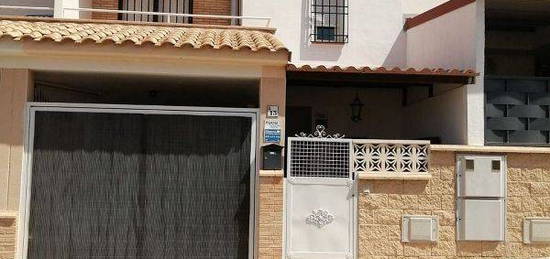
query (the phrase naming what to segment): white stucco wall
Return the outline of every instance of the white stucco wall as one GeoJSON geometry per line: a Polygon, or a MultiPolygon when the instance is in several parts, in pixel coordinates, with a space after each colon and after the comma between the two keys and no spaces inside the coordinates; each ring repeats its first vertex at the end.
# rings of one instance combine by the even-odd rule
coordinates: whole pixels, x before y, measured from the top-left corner
{"type": "Polygon", "coordinates": [[[404,15],[409,16],[414,16],[414,15],[422,13],[436,6],[448,1],[449,0],[428,0],[430,1],[422,0],[402,0],[402,11],[404,15]]]}
{"type": "Polygon", "coordinates": [[[418,68],[444,68],[473,69],[480,74],[475,84],[467,85],[465,90],[466,109],[452,114],[454,118],[448,121],[451,136],[458,136],[467,135],[464,144],[475,145],[484,145],[484,96],[483,92],[485,32],[484,0],[480,0],[449,13],[407,30],[407,66],[418,68]]]}
{"type": "Polygon", "coordinates": [[[476,57],[475,52],[476,32],[476,4],[471,4],[412,28],[407,31],[407,65],[413,67],[421,68],[428,67],[471,69],[475,67],[476,57]]]}
{"type": "Polygon", "coordinates": [[[466,102],[465,97],[466,88],[461,87],[448,90],[435,97],[425,99],[403,107],[402,113],[403,125],[410,125],[402,130],[402,135],[404,139],[415,139],[425,137],[440,137],[442,143],[449,144],[463,144],[467,142],[467,134],[465,130],[456,130],[458,126],[466,124],[466,102]]]}
{"type": "MultiPolygon", "coordinates": [[[[263,16],[272,17],[271,27],[277,28],[276,34],[292,52],[292,63],[299,64],[324,65],[387,66],[406,66],[406,38],[403,28],[405,17],[422,12],[433,7],[447,0],[349,0],[349,42],[344,44],[318,43],[310,43],[309,34],[309,0],[242,0],[242,15],[247,16],[263,16]]],[[[244,25],[261,25],[261,22],[250,21],[244,21],[244,25]]]]}

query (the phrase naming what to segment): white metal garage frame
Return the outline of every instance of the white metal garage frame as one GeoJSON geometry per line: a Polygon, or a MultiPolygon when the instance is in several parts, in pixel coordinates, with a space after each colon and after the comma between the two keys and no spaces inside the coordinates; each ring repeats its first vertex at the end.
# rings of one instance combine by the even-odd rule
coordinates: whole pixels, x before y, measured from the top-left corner
{"type": "Polygon", "coordinates": [[[250,192],[249,241],[249,258],[255,258],[257,254],[256,238],[257,234],[256,221],[258,214],[258,192],[256,186],[259,182],[259,178],[256,158],[258,154],[257,145],[257,123],[259,116],[259,109],[251,108],[200,107],[184,106],[131,105],[105,104],[67,103],[28,102],[26,109],[24,148],[24,153],[21,180],[19,210],[19,214],[17,226],[17,241],[16,258],[21,259],[27,258],[28,232],[29,217],[31,190],[32,162],[35,126],[35,116],[37,111],[66,112],[137,114],[164,115],[181,115],[246,117],[251,119],[251,134],[250,175],[251,179],[250,192]]]}

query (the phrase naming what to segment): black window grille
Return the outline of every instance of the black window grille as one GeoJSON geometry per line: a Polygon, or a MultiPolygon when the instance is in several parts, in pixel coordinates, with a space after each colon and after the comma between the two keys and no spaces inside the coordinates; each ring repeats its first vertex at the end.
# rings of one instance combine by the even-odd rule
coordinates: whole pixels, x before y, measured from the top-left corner
{"type": "Polygon", "coordinates": [[[348,0],[311,0],[311,14],[312,24],[310,36],[312,42],[344,43],[348,43],[348,30],[349,26],[348,19],[348,0]]]}
{"type": "MultiPolygon", "coordinates": [[[[190,4],[190,0],[119,0],[119,10],[134,11],[151,12],[166,13],[187,14],[191,13],[190,4]]],[[[190,18],[172,16],[169,18],[164,15],[155,15],[133,14],[119,14],[119,20],[132,21],[159,22],[184,23],[190,23],[190,18]]]]}

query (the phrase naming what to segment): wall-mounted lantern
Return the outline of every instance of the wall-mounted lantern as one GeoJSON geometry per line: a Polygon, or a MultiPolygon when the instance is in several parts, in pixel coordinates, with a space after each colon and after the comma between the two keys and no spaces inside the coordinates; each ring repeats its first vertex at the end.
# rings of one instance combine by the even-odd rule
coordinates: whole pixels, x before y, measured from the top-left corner
{"type": "Polygon", "coordinates": [[[356,96],[352,103],[350,105],[352,110],[352,114],[351,119],[353,122],[358,122],[362,120],[361,115],[362,109],[364,105],[359,98],[358,94],[356,94],[356,96]]]}

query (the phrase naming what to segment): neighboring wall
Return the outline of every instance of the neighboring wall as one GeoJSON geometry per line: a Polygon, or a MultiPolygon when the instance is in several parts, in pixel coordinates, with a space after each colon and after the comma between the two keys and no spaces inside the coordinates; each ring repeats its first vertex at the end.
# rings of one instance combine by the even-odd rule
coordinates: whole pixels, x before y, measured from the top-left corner
{"type": "Polygon", "coordinates": [[[520,258],[550,256],[550,244],[535,244],[527,245],[522,243],[523,219],[527,217],[550,217],[550,167],[549,154],[506,153],[508,166],[507,225],[506,242],[456,242],[455,221],[455,156],[462,152],[444,151],[432,151],[430,159],[430,172],[433,178],[429,181],[389,181],[361,180],[359,190],[359,258],[385,257],[390,258],[405,256],[419,256],[423,258],[460,257],[483,257],[520,258]],[[419,215],[433,215],[439,217],[439,241],[434,243],[401,243],[401,217],[406,214],[419,215]],[[367,187],[371,193],[363,192],[367,187]]]}
{"type": "MultiPolygon", "coordinates": [[[[242,0],[242,14],[246,16],[263,16],[272,17],[271,26],[277,28],[277,35],[293,53],[291,62],[298,64],[351,65],[388,66],[406,66],[406,39],[403,27],[405,15],[409,16],[416,12],[421,12],[442,2],[444,0],[371,0],[349,1],[349,42],[345,44],[333,44],[311,43],[309,38],[310,28],[310,0],[304,0],[242,0]]],[[[247,19],[244,25],[259,25],[261,24],[247,19]]]]}
{"type": "MultiPolygon", "coordinates": [[[[466,115],[467,121],[467,141],[461,144],[484,145],[484,119],[483,115],[484,103],[483,87],[484,67],[485,23],[484,12],[485,5],[483,0],[479,0],[407,30],[407,66],[411,67],[420,68],[472,69],[480,73],[475,84],[468,85],[465,92],[465,97],[467,105],[466,115]]],[[[454,2],[466,2],[461,0],[454,2]]]]}

